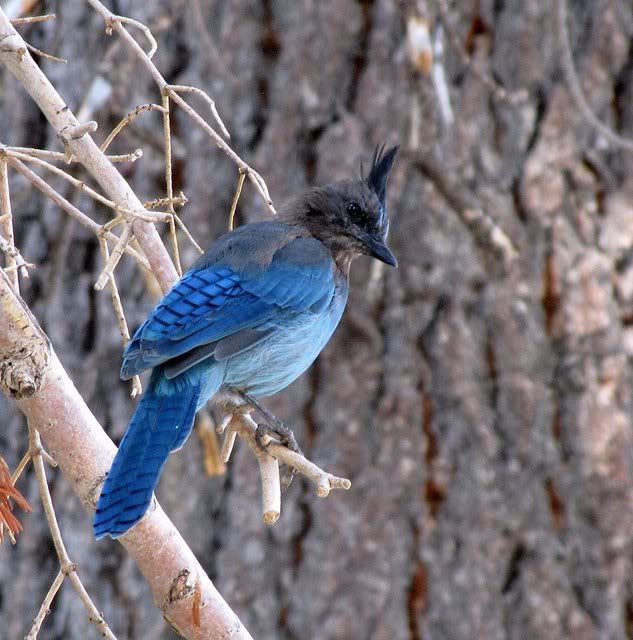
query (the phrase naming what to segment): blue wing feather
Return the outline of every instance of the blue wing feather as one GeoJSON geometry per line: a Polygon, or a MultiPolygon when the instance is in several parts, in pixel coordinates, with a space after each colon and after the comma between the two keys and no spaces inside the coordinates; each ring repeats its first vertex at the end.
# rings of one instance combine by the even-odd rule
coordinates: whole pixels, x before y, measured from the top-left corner
{"type": "MultiPolygon", "coordinates": [[[[251,264],[241,269],[224,256],[222,262],[199,265],[186,274],[165,297],[135,334],[125,352],[121,374],[124,379],[188,353],[203,345],[210,345],[242,331],[251,331],[248,337],[243,341],[242,350],[258,343],[251,330],[258,329],[264,332],[288,315],[303,313],[318,313],[324,310],[330,302],[335,289],[333,260],[327,249],[315,238],[300,237],[292,240],[275,252],[269,264],[258,269],[251,264]]],[[[191,358],[184,360],[174,368],[175,372],[181,373],[183,364],[200,362],[193,353],[191,358]]],[[[207,358],[214,351],[206,347],[203,352],[207,358]]]]}

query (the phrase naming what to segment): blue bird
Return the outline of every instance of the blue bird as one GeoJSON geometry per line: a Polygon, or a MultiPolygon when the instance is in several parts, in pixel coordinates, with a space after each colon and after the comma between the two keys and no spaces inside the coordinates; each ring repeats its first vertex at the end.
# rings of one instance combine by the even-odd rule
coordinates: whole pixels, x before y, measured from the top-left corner
{"type": "Polygon", "coordinates": [[[196,412],[218,391],[237,390],[255,398],[271,395],[286,387],[310,366],[329,340],[341,318],[348,296],[350,263],[356,255],[367,254],[395,267],[398,262],[386,244],[389,223],[386,206],[387,181],[398,147],[384,151],[384,147],[375,151],[368,176],[309,190],[283,208],[276,219],[245,225],[220,237],[165,296],[133,336],[124,353],[121,376],[124,380],[151,368],[150,380],[123,438],[98,500],[93,526],[96,539],[108,535],[115,538],[125,533],[145,515],[168,454],[180,448],[191,432],[196,412]]]}

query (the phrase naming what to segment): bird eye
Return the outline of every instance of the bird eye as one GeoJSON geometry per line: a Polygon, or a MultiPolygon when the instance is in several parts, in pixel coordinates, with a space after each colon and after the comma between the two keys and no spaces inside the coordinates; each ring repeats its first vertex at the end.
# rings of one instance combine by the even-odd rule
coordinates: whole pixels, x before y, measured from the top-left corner
{"type": "Polygon", "coordinates": [[[355,202],[352,202],[347,205],[347,211],[348,215],[353,216],[357,216],[361,213],[361,209],[359,205],[355,202]]]}

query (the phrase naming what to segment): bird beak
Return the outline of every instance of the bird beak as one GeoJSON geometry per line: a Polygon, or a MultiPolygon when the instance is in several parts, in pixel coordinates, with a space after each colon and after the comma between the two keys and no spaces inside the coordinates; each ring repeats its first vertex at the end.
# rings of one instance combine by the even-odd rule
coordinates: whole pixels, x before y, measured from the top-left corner
{"type": "Polygon", "coordinates": [[[391,266],[397,267],[397,260],[395,256],[382,240],[368,235],[364,240],[364,244],[368,255],[369,255],[391,266]]]}

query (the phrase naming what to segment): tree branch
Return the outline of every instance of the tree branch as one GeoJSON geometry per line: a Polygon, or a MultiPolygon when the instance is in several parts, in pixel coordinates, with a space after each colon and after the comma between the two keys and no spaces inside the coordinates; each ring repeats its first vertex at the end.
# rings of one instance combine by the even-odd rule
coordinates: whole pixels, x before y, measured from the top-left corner
{"type": "MultiPolygon", "coordinates": [[[[14,397],[32,429],[39,431],[49,450],[87,511],[92,513],[102,483],[111,464],[116,449],[86,405],[51,348],[47,338],[22,300],[14,291],[6,274],[0,270],[0,386],[5,393],[14,397]]],[[[180,634],[192,640],[212,640],[223,637],[239,640],[249,640],[251,636],[220,595],[179,533],[155,501],[143,521],[119,539],[144,575],[164,616],[180,634]],[[196,581],[200,581],[201,602],[199,627],[195,625],[192,612],[196,581]]]]}
{"type": "MultiPolygon", "coordinates": [[[[20,82],[35,101],[68,150],[89,172],[113,201],[120,206],[135,211],[145,211],[142,204],[126,181],[101,151],[88,133],[76,138],[67,134],[81,125],[53,86],[29,54],[24,41],[14,28],[4,12],[0,8],[0,60],[20,82]]],[[[134,233],[148,260],[162,290],[167,291],[178,277],[176,271],[155,227],[151,224],[138,219],[133,222],[134,233]]],[[[122,26],[117,21],[116,26],[122,26]]]]}

